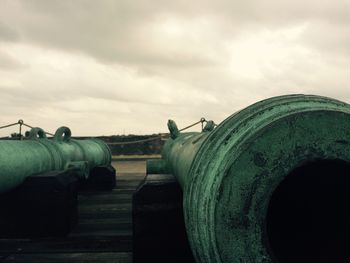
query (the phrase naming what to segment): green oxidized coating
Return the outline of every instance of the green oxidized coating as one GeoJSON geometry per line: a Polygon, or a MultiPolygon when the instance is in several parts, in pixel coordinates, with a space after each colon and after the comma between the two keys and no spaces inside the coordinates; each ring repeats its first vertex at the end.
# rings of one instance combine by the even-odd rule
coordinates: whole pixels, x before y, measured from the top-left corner
{"type": "Polygon", "coordinates": [[[187,232],[196,261],[201,263],[226,262],[273,262],[266,235],[266,216],[271,195],[284,178],[296,168],[310,161],[323,160],[337,160],[350,161],[350,108],[348,104],[325,97],[306,95],[289,95],[272,98],[256,103],[229,117],[211,132],[195,133],[181,133],[174,136],[166,142],[162,153],[163,165],[176,176],[184,191],[184,209],[187,232]]]}
{"type": "Polygon", "coordinates": [[[47,139],[44,131],[38,127],[31,130],[27,139],[22,141],[4,140],[0,141],[0,193],[10,190],[19,185],[29,176],[56,170],[76,169],[79,174],[84,177],[88,176],[91,169],[98,166],[111,164],[111,153],[108,146],[100,140],[96,139],[77,140],[70,138],[71,133],[68,127],[62,127],[57,130],[53,139],[47,139]]]}

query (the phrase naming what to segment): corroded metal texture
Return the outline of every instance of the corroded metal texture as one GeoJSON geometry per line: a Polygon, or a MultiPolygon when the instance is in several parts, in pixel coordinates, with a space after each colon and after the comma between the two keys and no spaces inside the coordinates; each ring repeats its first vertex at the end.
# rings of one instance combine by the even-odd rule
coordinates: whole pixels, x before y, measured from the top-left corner
{"type": "Polygon", "coordinates": [[[153,171],[165,169],[174,174],[182,187],[184,195],[184,210],[186,226],[192,249],[197,262],[205,263],[224,262],[274,262],[273,256],[270,250],[266,227],[266,217],[271,196],[280,183],[294,170],[307,162],[321,160],[333,160],[350,161],[350,108],[348,104],[325,97],[306,95],[290,95],[276,97],[259,102],[232,115],[212,131],[197,133],[179,133],[173,122],[169,123],[172,135],[163,148],[161,165],[152,165],[153,171]]]}
{"type": "Polygon", "coordinates": [[[97,166],[108,165],[111,163],[111,154],[107,145],[99,139],[91,139],[81,140],[71,139],[71,132],[69,128],[65,127],[61,127],[56,132],[52,139],[47,139],[44,131],[39,128],[34,128],[29,132],[28,136],[25,140],[21,141],[6,140],[0,141],[0,193],[10,190],[22,183],[26,177],[36,174],[43,173],[50,171],[71,169],[75,169],[80,176],[87,178],[91,169],[97,166]]]}

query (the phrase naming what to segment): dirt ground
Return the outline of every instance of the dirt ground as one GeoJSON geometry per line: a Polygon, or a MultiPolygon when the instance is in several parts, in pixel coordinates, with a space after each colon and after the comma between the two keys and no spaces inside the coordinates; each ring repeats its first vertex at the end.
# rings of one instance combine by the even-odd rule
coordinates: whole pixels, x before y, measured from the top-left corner
{"type": "Polygon", "coordinates": [[[115,169],[116,169],[117,173],[117,174],[124,173],[146,173],[146,162],[145,160],[141,160],[139,161],[113,161],[112,164],[115,169]]]}

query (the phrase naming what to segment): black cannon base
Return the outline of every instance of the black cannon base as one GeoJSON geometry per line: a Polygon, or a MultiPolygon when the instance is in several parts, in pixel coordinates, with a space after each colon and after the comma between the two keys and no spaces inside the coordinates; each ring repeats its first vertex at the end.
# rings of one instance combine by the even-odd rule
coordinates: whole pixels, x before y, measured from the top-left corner
{"type": "Polygon", "coordinates": [[[77,199],[78,179],[73,171],[54,171],[43,174],[31,176],[26,179],[23,184],[11,191],[0,195],[0,237],[5,238],[21,238],[34,237],[63,236],[69,233],[76,224],[78,211],[77,208],[77,199]]]}
{"type": "Polygon", "coordinates": [[[79,190],[111,190],[115,188],[116,186],[116,172],[113,166],[109,165],[110,166],[100,166],[93,168],[90,172],[89,178],[86,180],[82,180],[80,183],[79,190]]]}
{"type": "Polygon", "coordinates": [[[133,259],[134,263],[154,262],[165,262],[170,263],[174,262],[191,263],[195,262],[192,255],[185,230],[182,208],[182,191],[179,185],[173,176],[164,174],[165,175],[147,175],[145,181],[133,195],[133,243],[133,259]]]}

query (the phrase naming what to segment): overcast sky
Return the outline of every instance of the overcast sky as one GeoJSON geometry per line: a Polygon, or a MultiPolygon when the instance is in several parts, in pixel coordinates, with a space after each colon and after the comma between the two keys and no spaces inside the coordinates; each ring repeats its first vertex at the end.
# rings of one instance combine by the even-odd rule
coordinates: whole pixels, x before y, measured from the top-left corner
{"type": "MultiPolygon", "coordinates": [[[[166,132],[166,122],[171,117],[182,127],[205,117],[219,123],[234,112],[259,100],[278,95],[294,93],[319,94],[350,102],[350,0],[266,0],[262,1],[244,0],[217,1],[213,0],[170,1],[160,0],[74,0],[70,1],[54,0],[0,0],[0,126],[22,119],[29,124],[41,127],[50,132],[63,125],[70,127],[74,135],[90,135],[135,134],[166,132]]],[[[8,135],[14,129],[0,130],[0,135],[8,135]]]]}

